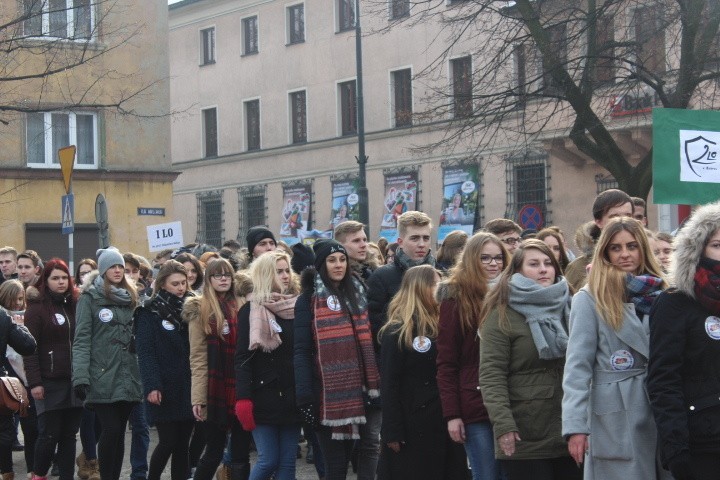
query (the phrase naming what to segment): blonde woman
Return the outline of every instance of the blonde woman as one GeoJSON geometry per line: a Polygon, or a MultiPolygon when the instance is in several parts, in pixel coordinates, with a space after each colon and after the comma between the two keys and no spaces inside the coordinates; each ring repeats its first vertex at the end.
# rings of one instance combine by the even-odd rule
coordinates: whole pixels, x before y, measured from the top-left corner
{"type": "Polygon", "coordinates": [[[439,319],[438,305],[434,298],[435,287],[441,276],[432,266],[424,265],[408,269],[402,280],[400,289],[389,305],[388,321],[379,333],[381,344],[381,393],[383,401],[381,473],[380,477],[390,479],[408,478],[433,480],[443,478],[461,479],[467,476],[465,455],[461,446],[451,440],[444,422],[436,377],[437,340],[439,319]]]}
{"type": "Polygon", "coordinates": [[[649,313],[655,299],[667,287],[660,268],[653,255],[643,226],[633,218],[617,218],[609,221],[604,227],[598,241],[587,284],[574,296],[570,320],[570,334],[563,386],[562,435],[568,439],[569,452],[578,464],[585,462],[585,480],[605,480],[634,478],[648,480],[665,477],[657,474],[656,451],[657,433],[645,386],[649,353],[649,313]]]}

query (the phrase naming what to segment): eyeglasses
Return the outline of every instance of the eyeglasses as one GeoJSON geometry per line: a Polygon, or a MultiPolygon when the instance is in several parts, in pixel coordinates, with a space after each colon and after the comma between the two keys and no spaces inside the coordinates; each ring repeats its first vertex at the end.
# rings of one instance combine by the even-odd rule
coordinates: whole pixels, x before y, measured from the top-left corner
{"type": "Polygon", "coordinates": [[[501,241],[509,245],[514,245],[520,242],[521,241],[520,237],[510,237],[503,239],[501,241]]]}
{"type": "Polygon", "coordinates": [[[502,255],[495,256],[485,255],[481,255],[480,259],[483,264],[489,264],[493,262],[494,261],[498,264],[502,264],[504,263],[504,259],[502,255]]]}
{"type": "Polygon", "coordinates": [[[234,276],[230,273],[221,273],[219,274],[215,274],[211,275],[212,278],[216,280],[219,280],[227,278],[229,279],[233,277],[234,276]]]}

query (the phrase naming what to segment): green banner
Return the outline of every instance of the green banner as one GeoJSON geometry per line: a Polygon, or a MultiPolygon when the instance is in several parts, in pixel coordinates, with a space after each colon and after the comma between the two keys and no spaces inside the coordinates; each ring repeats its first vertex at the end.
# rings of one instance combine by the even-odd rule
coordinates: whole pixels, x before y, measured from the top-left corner
{"type": "Polygon", "coordinates": [[[657,204],[704,204],[720,199],[720,112],[712,111],[655,108],[653,113],[653,201],[657,204]]]}

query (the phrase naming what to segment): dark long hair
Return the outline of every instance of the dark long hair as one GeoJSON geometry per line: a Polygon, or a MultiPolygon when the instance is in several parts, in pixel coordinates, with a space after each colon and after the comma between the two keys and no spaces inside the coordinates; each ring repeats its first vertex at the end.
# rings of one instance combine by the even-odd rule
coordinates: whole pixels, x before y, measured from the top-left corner
{"type": "Polygon", "coordinates": [[[327,267],[325,262],[322,263],[318,271],[321,279],[330,293],[336,295],[351,313],[355,314],[359,313],[358,299],[362,292],[359,292],[352,278],[353,274],[350,267],[349,259],[346,254],[346,271],[344,276],[337,284],[331,280],[327,271],[327,267]]]}
{"type": "Polygon", "coordinates": [[[66,293],[69,293],[69,304],[74,314],[76,301],[79,293],[75,286],[73,278],[66,263],[61,259],[57,258],[53,258],[45,263],[43,269],[35,286],[39,292],[43,302],[50,303],[51,299],[50,290],[47,282],[49,277],[54,270],[58,270],[62,271],[68,275],[68,288],[66,293]]]}

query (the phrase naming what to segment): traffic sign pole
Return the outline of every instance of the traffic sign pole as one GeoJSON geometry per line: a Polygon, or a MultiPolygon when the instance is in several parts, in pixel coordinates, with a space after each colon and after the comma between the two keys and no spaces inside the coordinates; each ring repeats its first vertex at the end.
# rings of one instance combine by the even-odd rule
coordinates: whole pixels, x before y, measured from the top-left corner
{"type": "Polygon", "coordinates": [[[68,264],[70,273],[74,271],[74,205],[72,189],[72,176],[76,152],[76,147],[73,145],[58,149],[58,153],[67,199],[63,198],[62,205],[62,215],[61,217],[63,232],[68,234],[68,264]],[[66,221],[68,224],[66,228],[66,221]]]}

